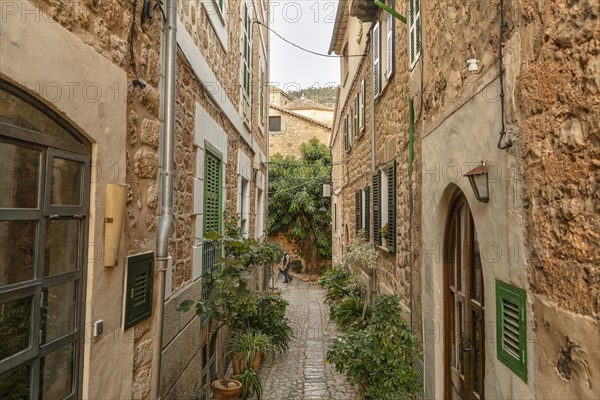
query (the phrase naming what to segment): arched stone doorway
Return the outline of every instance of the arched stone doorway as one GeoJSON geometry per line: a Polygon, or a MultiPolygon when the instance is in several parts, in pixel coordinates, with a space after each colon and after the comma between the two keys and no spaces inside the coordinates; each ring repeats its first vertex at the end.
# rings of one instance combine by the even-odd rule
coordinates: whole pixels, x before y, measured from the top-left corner
{"type": "Polygon", "coordinates": [[[474,222],[469,206],[463,193],[459,189],[452,198],[447,218],[444,239],[444,318],[445,384],[445,399],[484,399],[485,345],[484,327],[485,319],[483,272],[474,222]]]}
{"type": "Polygon", "coordinates": [[[41,398],[74,399],[81,396],[81,352],[84,336],[84,301],[89,199],[91,144],[59,115],[37,99],[0,78],[0,157],[2,169],[0,196],[0,339],[0,398],[41,398]]]}

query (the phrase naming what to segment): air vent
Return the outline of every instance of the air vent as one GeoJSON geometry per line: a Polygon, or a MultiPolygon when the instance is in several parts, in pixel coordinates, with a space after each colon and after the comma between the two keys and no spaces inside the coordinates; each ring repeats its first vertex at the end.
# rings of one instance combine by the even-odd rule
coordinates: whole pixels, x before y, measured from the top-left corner
{"type": "Polygon", "coordinates": [[[526,327],[526,291],[512,286],[504,282],[496,280],[497,334],[497,355],[499,359],[522,379],[527,383],[527,345],[526,338],[527,334],[526,327]]]}
{"type": "Polygon", "coordinates": [[[146,318],[150,317],[152,309],[153,276],[154,258],[154,252],[128,257],[127,264],[127,280],[125,304],[125,315],[124,328],[127,329],[135,325],[146,318]]]}

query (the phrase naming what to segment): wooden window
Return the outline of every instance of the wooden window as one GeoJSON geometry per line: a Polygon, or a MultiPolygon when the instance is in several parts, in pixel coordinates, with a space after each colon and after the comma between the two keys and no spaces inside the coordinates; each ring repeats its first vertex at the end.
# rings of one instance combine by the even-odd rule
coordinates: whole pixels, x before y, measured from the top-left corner
{"type": "Polygon", "coordinates": [[[356,93],[354,100],[353,120],[354,126],[354,133],[357,137],[358,136],[360,132],[360,126],[359,122],[360,114],[360,93],[356,93]]]}
{"type": "Polygon", "coordinates": [[[496,285],[497,340],[497,357],[526,383],[527,381],[527,344],[526,340],[527,336],[526,327],[526,291],[512,286],[504,282],[497,280],[496,285]]]}
{"type": "Polygon", "coordinates": [[[370,237],[370,188],[367,186],[364,190],[364,222],[365,236],[367,240],[368,241],[370,237]]]}
{"type": "Polygon", "coordinates": [[[355,223],[356,233],[358,236],[358,232],[363,228],[362,224],[363,220],[362,221],[363,216],[362,195],[362,190],[357,190],[355,193],[355,223]]]}
{"type": "Polygon", "coordinates": [[[250,11],[246,2],[244,0],[242,7],[243,18],[242,39],[242,94],[241,98],[242,118],[246,124],[250,125],[251,119],[251,69],[252,52],[251,45],[251,24],[250,11]]]}
{"type": "Polygon", "coordinates": [[[381,176],[381,172],[377,171],[373,176],[373,238],[374,244],[378,246],[381,245],[381,217],[380,213],[381,201],[381,189],[380,184],[381,176]]]}
{"type": "Polygon", "coordinates": [[[380,94],[381,86],[381,65],[380,54],[381,50],[380,35],[380,25],[378,20],[373,29],[373,35],[372,39],[373,49],[373,96],[375,97],[380,94]]]}
{"type": "Polygon", "coordinates": [[[269,119],[269,131],[272,132],[281,132],[281,116],[270,116],[269,119]]]}
{"type": "Polygon", "coordinates": [[[348,117],[347,114],[344,118],[343,122],[344,136],[344,147],[346,151],[349,151],[351,147],[349,131],[349,124],[348,117]]]}
{"type": "Polygon", "coordinates": [[[389,251],[394,251],[396,246],[396,162],[395,160],[388,166],[387,175],[387,213],[388,227],[387,246],[389,251]]]}
{"type": "MultiPolygon", "coordinates": [[[[204,177],[204,225],[203,230],[205,234],[211,231],[222,233],[222,164],[220,156],[216,150],[210,148],[209,144],[205,143],[207,150],[205,154],[204,177]]],[[[213,273],[219,269],[219,257],[221,254],[221,245],[218,241],[204,240],[203,245],[202,274],[202,299],[206,301],[211,288],[208,284],[213,273]]]]}
{"type": "MultiPolygon", "coordinates": [[[[387,13],[386,26],[386,76],[388,80],[390,79],[393,74],[394,68],[394,18],[391,13],[387,13]]],[[[393,10],[394,7],[394,1],[390,0],[389,5],[393,10]]]]}
{"type": "Polygon", "coordinates": [[[410,68],[412,69],[416,63],[420,56],[421,52],[421,32],[420,9],[420,0],[409,0],[409,60],[410,68]]]}
{"type": "Polygon", "coordinates": [[[264,70],[262,66],[261,65],[260,76],[260,83],[259,106],[260,124],[264,126],[265,114],[265,103],[264,99],[265,95],[264,86],[265,85],[264,80],[264,70]]]}
{"type": "Polygon", "coordinates": [[[127,266],[127,274],[126,297],[125,312],[124,329],[128,329],[141,321],[150,317],[152,309],[153,275],[154,267],[154,252],[128,257],[127,266]]]}
{"type": "Polygon", "coordinates": [[[360,129],[364,131],[365,123],[365,104],[366,98],[365,100],[366,90],[366,81],[363,77],[361,84],[360,95],[360,129]]]}

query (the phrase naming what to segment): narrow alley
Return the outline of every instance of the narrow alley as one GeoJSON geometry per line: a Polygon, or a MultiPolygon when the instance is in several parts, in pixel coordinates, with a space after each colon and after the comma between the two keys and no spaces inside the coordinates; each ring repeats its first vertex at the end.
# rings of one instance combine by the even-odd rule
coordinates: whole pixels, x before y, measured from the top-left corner
{"type": "Polygon", "coordinates": [[[350,384],[343,375],[336,372],[334,365],[325,363],[325,357],[328,346],[337,333],[335,325],[329,318],[329,307],[324,301],[324,292],[320,286],[311,284],[294,279],[290,285],[277,284],[282,288],[282,297],[289,302],[287,314],[293,326],[296,337],[292,342],[288,351],[280,355],[275,356],[264,362],[260,370],[259,374],[263,382],[263,400],[300,399],[334,399],[338,400],[353,399],[360,399],[357,389],[350,384]]]}

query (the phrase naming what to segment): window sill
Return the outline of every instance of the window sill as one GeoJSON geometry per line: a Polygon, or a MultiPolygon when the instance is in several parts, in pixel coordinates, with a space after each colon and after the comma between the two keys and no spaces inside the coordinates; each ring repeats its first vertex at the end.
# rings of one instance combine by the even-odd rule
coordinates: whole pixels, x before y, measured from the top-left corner
{"type": "Polygon", "coordinates": [[[377,245],[376,247],[381,250],[389,253],[390,251],[387,246],[377,245]]]}

